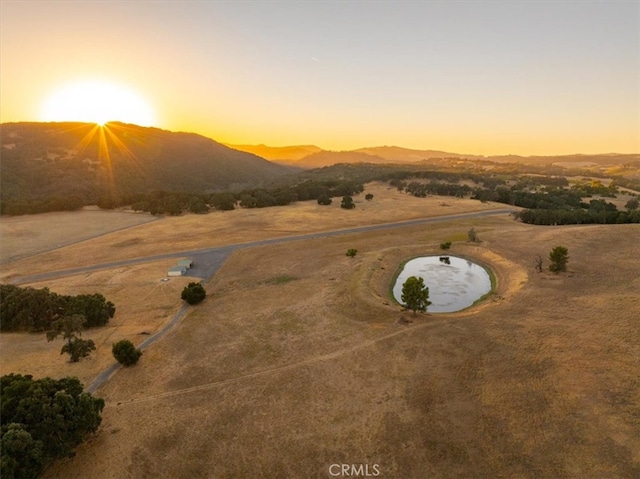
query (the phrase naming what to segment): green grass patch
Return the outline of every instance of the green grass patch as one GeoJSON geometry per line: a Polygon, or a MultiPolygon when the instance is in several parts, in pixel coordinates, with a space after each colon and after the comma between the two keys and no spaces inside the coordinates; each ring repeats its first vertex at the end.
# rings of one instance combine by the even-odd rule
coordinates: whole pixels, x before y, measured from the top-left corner
{"type": "Polygon", "coordinates": [[[467,241],[468,239],[468,234],[465,232],[460,232],[462,233],[457,233],[446,238],[445,241],[449,241],[453,243],[457,241],[467,241]]]}

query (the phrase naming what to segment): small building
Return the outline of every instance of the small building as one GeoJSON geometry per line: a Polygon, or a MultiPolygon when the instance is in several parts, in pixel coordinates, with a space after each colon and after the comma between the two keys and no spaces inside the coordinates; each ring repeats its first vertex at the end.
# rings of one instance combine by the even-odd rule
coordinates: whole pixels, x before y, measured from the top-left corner
{"type": "Polygon", "coordinates": [[[194,262],[190,259],[184,259],[186,260],[181,260],[176,264],[179,266],[181,266],[187,269],[191,268],[193,263],[194,262]]]}
{"type": "Polygon", "coordinates": [[[169,268],[167,274],[169,276],[181,276],[185,274],[187,269],[183,266],[181,266],[177,265],[179,266],[174,266],[169,268]]]}

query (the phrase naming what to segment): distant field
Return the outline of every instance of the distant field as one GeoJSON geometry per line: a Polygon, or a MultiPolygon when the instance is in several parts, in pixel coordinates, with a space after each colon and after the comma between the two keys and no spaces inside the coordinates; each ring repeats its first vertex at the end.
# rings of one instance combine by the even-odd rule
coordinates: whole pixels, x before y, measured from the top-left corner
{"type": "Polygon", "coordinates": [[[72,244],[114,231],[146,223],[157,219],[151,215],[114,211],[107,211],[86,209],[79,212],[57,212],[35,215],[28,215],[12,217],[1,217],[0,222],[0,265],[5,263],[72,244]]]}
{"type": "MultiPolygon", "coordinates": [[[[383,478],[631,478],[640,476],[640,324],[640,245],[640,225],[540,227],[519,223],[505,215],[281,244],[237,251],[206,286],[208,298],[190,312],[170,334],[146,351],[137,367],[120,370],[96,393],[107,401],[100,433],[79,448],[75,457],[55,464],[44,477],[73,478],[328,477],[330,464],[377,464],[383,478]],[[442,241],[453,241],[452,252],[489,266],[497,277],[496,293],[480,305],[460,313],[412,316],[389,298],[389,287],[399,263],[416,255],[438,252],[442,241]],[[569,247],[569,272],[561,275],[534,272],[535,254],[544,256],[557,244],[569,247]],[[466,232],[474,225],[482,243],[466,243],[466,232]],[[347,248],[359,249],[356,258],[345,257],[347,248]]],[[[378,186],[372,202],[359,201],[356,211],[323,210],[309,203],[280,208],[169,218],[12,263],[13,275],[100,261],[106,256],[131,257],[198,245],[226,244],[366,223],[392,221],[494,206],[439,198],[418,199],[378,186]]],[[[183,278],[160,283],[166,265],[162,262],[105,271],[38,284],[63,292],[99,290],[116,303],[118,310],[111,326],[86,334],[100,344],[94,358],[71,366],[58,353],[60,345],[32,335],[0,334],[3,372],[34,372],[35,376],[78,374],[85,382],[110,361],[110,343],[125,336],[141,344],[142,332],[161,327],[178,307],[183,278]]]]}
{"type": "MultiPolygon", "coordinates": [[[[95,221],[91,222],[78,215],[74,221],[72,215],[62,228],[57,214],[37,215],[34,220],[24,217],[11,218],[19,226],[21,220],[26,222],[38,220],[37,238],[21,247],[18,234],[9,235],[8,241],[23,249],[24,260],[3,265],[0,279],[54,270],[154,255],[160,253],[190,250],[253,241],[261,239],[305,234],[310,232],[331,230],[410,219],[500,208],[505,206],[495,203],[481,203],[477,200],[438,197],[416,198],[379,183],[368,184],[365,192],[374,194],[374,201],[364,201],[364,193],[353,198],[357,208],[348,211],[340,208],[340,199],[336,198],[331,206],[320,206],[314,201],[299,202],[289,206],[260,209],[238,209],[231,211],[215,211],[205,215],[190,214],[177,217],[167,217],[138,228],[131,228],[104,234],[109,230],[99,228],[109,216],[95,216],[95,221]],[[55,237],[68,235],[73,238],[96,236],[92,239],[54,250],[50,245],[55,241],[48,239],[47,230],[55,237]],[[51,251],[28,259],[27,255],[41,250],[51,251]],[[89,225],[85,230],[84,221],[89,225]]],[[[150,221],[154,216],[131,214],[132,217],[150,221]]],[[[129,213],[119,213],[126,217],[129,213]]]]}

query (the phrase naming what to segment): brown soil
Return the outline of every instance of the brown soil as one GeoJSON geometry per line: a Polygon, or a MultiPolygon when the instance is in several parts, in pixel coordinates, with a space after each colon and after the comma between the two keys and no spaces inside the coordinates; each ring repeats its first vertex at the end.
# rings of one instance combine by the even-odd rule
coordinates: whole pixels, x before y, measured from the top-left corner
{"type": "MultiPolygon", "coordinates": [[[[74,458],[60,461],[46,472],[49,478],[331,477],[331,464],[379,465],[380,477],[399,478],[565,478],[638,477],[640,473],[640,296],[639,225],[536,227],[497,217],[282,244],[237,251],[206,286],[209,295],[167,337],[146,351],[137,367],[119,370],[96,394],[107,400],[100,432],[79,448],[74,458]],[[453,240],[451,254],[465,256],[491,268],[497,279],[496,293],[480,304],[462,312],[441,315],[404,313],[389,297],[389,288],[399,263],[415,255],[439,252],[439,243],[453,240]],[[535,254],[545,256],[556,245],[565,245],[570,252],[569,272],[557,275],[534,272],[535,254]],[[482,243],[467,244],[466,233],[474,225],[482,243]],[[345,257],[347,248],[358,248],[356,258],[345,257]]],[[[130,267],[110,292],[109,281],[119,278],[113,270],[93,274],[92,284],[119,306],[115,320],[132,335],[165,319],[177,308],[180,285],[172,279],[164,295],[152,296],[165,264],[130,267]],[[139,278],[138,293],[126,291],[139,278]],[[157,309],[166,298],[164,318],[157,309]]],[[[41,352],[29,335],[2,335],[3,371],[27,371],[30,362],[41,373],[77,374],[43,337],[41,352]],[[7,355],[5,341],[15,348],[7,355]]],[[[277,236],[270,210],[255,211],[271,228],[260,233],[240,222],[228,241],[263,234],[277,236]]],[[[151,244],[161,221],[138,227],[137,235],[151,244]]],[[[49,288],[75,290],[83,283],[78,277],[48,283],[49,288]]],[[[92,361],[102,364],[110,352],[104,347],[92,361]]],[[[389,208],[387,222],[406,218],[389,208]]],[[[31,274],[32,262],[14,265],[31,274]]],[[[314,219],[313,228],[334,228],[314,219]]],[[[95,255],[106,245],[96,239],[95,255]]],[[[121,232],[110,241],[126,241],[121,232]]],[[[86,242],[79,254],[90,254],[86,242]]],[[[222,243],[224,235],[209,239],[222,243]]]]}

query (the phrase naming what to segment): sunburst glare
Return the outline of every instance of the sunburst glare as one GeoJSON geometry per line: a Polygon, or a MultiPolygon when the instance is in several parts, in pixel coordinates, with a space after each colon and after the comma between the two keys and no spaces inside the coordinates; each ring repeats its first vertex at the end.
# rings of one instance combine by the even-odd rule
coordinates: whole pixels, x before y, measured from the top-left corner
{"type": "Polygon", "coordinates": [[[53,93],[45,103],[42,110],[42,120],[47,121],[75,121],[90,122],[102,125],[110,121],[117,121],[145,126],[151,126],[155,124],[155,117],[152,109],[146,101],[138,94],[124,87],[110,83],[94,81],[88,81],[69,85],[53,93]]]}

